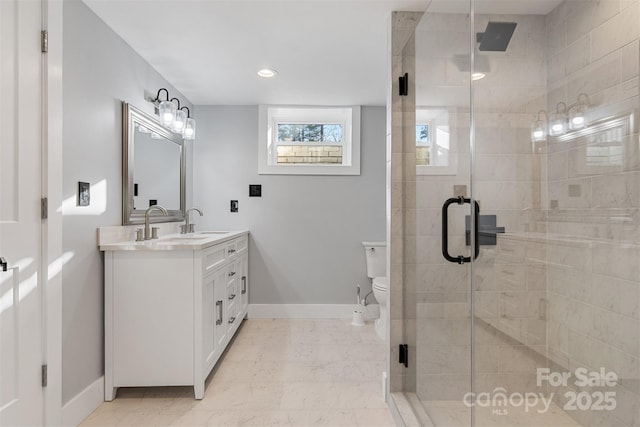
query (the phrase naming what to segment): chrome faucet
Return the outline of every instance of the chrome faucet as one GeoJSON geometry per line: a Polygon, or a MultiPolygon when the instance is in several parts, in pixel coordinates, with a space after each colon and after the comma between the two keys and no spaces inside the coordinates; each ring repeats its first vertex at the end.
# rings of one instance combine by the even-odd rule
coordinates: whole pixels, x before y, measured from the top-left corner
{"type": "Polygon", "coordinates": [[[145,212],[145,219],[144,236],[144,240],[150,240],[154,237],[151,236],[149,224],[150,216],[149,218],[150,213],[154,210],[159,210],[164,216],[168,216],[168,214],[167,210],[163,207],[159,205],[153,205],[148,208],[145,212]]]}
{"type": "Polygon", "coordinates": [[[190,215],[189,215],[191,211],[195,211],[199,213],[200,216],[204,216],[201,210],[197,208],[193,208],[187,209],[185,213],[185,224],[181,226],[181,234],[193,233],[195,224],[191,224],[190,221],[190,215]]]}

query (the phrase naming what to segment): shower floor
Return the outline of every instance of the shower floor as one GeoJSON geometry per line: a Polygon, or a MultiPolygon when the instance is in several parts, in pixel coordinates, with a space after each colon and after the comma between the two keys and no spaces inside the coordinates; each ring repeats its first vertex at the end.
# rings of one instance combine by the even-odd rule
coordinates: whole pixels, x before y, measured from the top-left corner
{"type": "MultiPolygon", "coordinates": [[[[420,401],[414,393],[404,393],[402,399],[403,403],[399,403],[398,394],[394,394],[394,399],[397,404],[400,413],[406,426],[447,427],[470,427],[470,409],[461,402],[455,401],[420,401]],[[406,413],[407,409],[413,412],[409,417],[406,413]]],[[[506,411],[501,414],[495,413],[492,408],[484,407],[475,407],[475,427],[570,427],[581,426],[553,402],[547,411],[541,414],[532,409],[527,412],[523,407],[505,407],[506,411]]]]}

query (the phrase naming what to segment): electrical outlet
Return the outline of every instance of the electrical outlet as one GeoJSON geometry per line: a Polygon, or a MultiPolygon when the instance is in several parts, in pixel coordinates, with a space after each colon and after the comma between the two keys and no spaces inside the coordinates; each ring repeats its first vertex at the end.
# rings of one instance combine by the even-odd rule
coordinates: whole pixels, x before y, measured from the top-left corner
{"type": "Polygon", "coordinates": [[[236,200],[231,200],[230,203],[230,212],[235,213],[239,212],[238,211],[238,201],[236,200]]]}
{"type": "Polygon", "coordinates": [[[261,185],[249,185],[249,197],[261,197],[261,185]]]}

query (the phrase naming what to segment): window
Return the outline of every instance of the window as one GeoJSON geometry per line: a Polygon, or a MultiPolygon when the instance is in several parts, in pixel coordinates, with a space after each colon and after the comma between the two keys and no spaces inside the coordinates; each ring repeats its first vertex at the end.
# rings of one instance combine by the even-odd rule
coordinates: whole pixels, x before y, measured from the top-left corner
{"type": "Polygon", "coordinates": [[[450,123],[449,111],[445,109],[436,109],[418,108],[416,112],[416,173],[419,175],[454,175],[457,171],[457,160],[454,143],[455,141],[450,134],[450,123]]]}
{"type": "Polygon", "coordinates": [[[359,136],[360,132],[360,107],[296,107],[260,106],[259,115],[260,124],[259,147],[259,174],[351,175],[360,175],[360,150],[359,136]]]}

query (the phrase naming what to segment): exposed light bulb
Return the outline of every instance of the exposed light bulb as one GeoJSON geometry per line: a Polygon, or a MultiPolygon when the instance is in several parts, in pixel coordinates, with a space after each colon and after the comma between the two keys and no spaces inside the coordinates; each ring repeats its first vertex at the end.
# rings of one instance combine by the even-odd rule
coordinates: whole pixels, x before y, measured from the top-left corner
{"type": "Polygon", "coordinates": [[[176,105],[170,101],[162,101],[159,105],[158,109],[161,122],[165,126],[172,126],[176,113],[177,109],[176,105]]]}
{"type": "Polygon", "coordinates": [[[567,122],[566,105],[561,101],[556,107],[556,111],[550,115],[549,120],[549,134],[552,136],[558,136],[562,135],[566,132],[567,128],[567,122]]]}
{"type": "Polygon", "coordinates": [[[195,138],[196,125],[195,120],[191,118],[187,118],[183,135],[184,139],[189,140],[194,140],[195,138]]]}
{"type": "Polygon", "coordinates": [[[584,117],[580,117],[574,117],[571,122],[572,124],[572,125],[581,127],[584,125],[585,121],[584,117]]]}
{"type": "Polygon", "coordinates": [[[182,110],[177,110],[175,115],[175,119],[172,126],[172,131],[176,133],[183,133],[185,127],[186,119],[187,121],[186,113],[182,110]]]}

